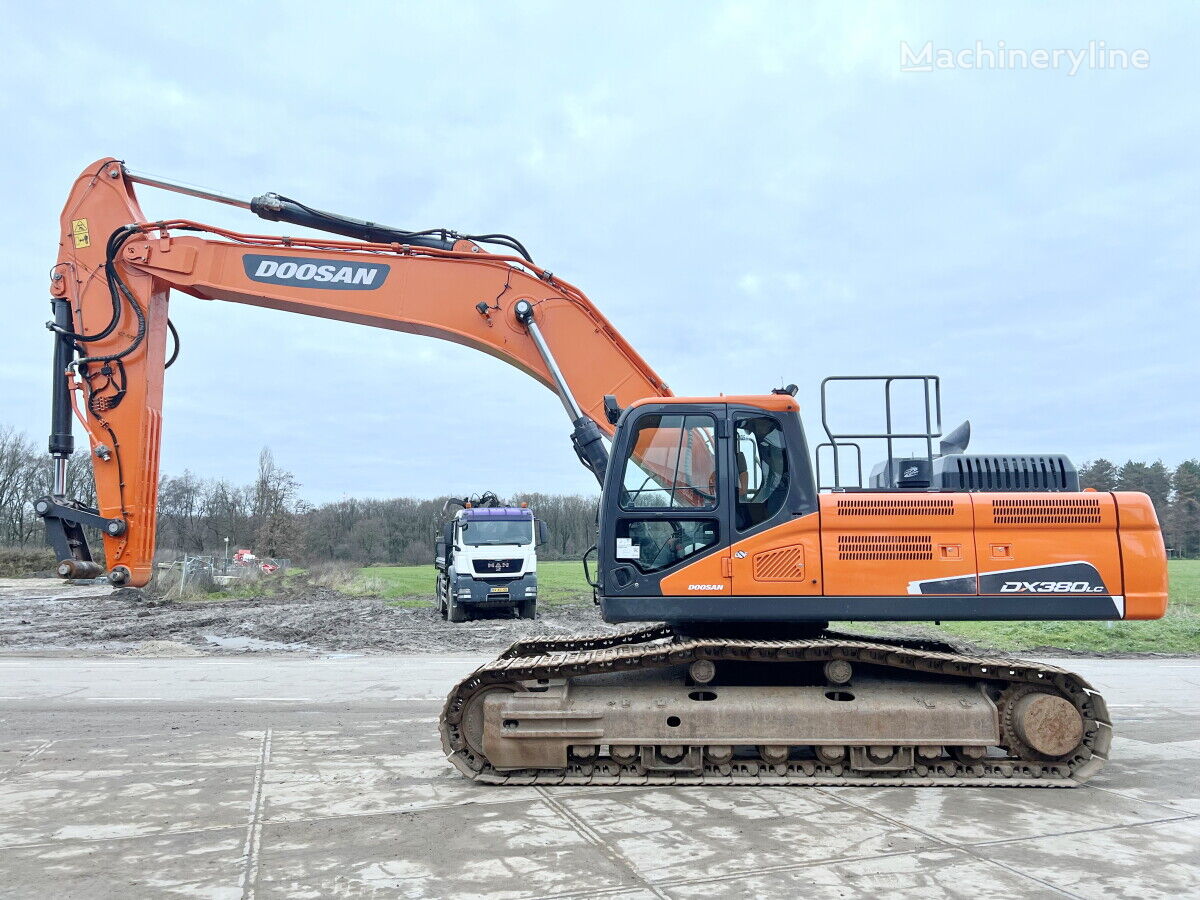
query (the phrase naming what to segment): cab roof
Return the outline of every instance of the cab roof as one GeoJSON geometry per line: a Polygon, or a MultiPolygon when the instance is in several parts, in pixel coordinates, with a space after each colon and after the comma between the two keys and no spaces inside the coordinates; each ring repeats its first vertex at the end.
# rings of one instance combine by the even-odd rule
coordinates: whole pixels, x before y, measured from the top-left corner
{"type": "Polygon", "coordinates": [[[771,411],[782,411],[799,412],[799,405],[791,394],[767,394],[765,395],[724,395],[704,397],[682,397],[676,396],[643,398],[630,404],[630,408],[634,408],[654,404],[672,405],[677,404],[730,404],[751,406],[771,411]]]}
{"type": "Polygon", "coordinates": [[[525,520],[533,518],[532,510],[522,507],[485,507],[465,509],[461,511],[462,518],[469,520],[499,520],[504,521],[525,520]]]}

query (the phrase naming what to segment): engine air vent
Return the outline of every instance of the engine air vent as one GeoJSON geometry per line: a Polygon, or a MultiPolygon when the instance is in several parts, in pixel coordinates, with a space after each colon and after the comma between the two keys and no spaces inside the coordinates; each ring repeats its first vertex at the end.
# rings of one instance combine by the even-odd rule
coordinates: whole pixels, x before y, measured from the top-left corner
{"type": "Polygon", "coordinates": [[[891,560],[917,561],[933,559],[932,535],[838,535],[839,560],[848,561],[891,560]]]}
{"type": "Polygon", "coordinates": [[[1064,498],[992,500],[992,515],[994,524],[1013,525],[1076,524],[1099,524],[1102,520],[1099,498],[1064,498]]]}
{"type": "Polygon", "coordinates": [[[837,499],[836,504],[836,511],[839,516],[953,516],[955,511],[953,498],[894,498],[892,499],[837,499]]]}
{"type": "Polygon", "coordinates": [[[969,491],[1048,491],[1074,492],[1080,490],[1077,471],[1068,458],[1061,454],[952,454],[934,460],[934,486],[944,490],[969,491]]]}
{"type": "Polygon", "coordinates": [[[753,576],[756,581],[799,581],[804,579],[804,551],[802,546],[789,546],[756,554],[753,559],[753,576]]]}

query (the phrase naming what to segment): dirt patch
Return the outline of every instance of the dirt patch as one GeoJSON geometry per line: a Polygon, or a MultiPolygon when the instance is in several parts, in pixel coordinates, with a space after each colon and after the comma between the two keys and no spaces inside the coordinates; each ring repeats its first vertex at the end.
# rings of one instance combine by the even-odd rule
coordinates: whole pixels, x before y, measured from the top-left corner
{"type": "Polygon", "coordinates": [[[64,652],[74,654],[113,653],[150,656],[271,652],[466,652],[500,650],[516,640],[538,634],[567,635],[611,630],[600,619],[598,609],[593,604],[545,607],[534,621],[494,617],[456,625],[443,621],[433,607],[408,608],[389,605],[382,598],[349,596],[325,587],[305,587],[268,597],[244,600],[167,602],[134,590],[111,592],[102,587],[64,587],[61,582],[24,580],[0,583],[0,653],[64,652]]]}
{"type": "MultiPolygon", "coordinates": [[[[399,607],[380,597],[351,596],[324,586],[288,587],[273,595],[252,599],[170,602],[138,590],[113,591],[104,584],[69,585],[55,578],[38,579],[0,579],[0,654],[126,655],[157,656],[227,655],[250,653],[404,653],[489,652],[505,648],[516,640],[537,635],[557,636],[607,632],[615,629],[601,621],[598,608],[590,602],[541,607],[535,621],[513,619],[503,612],[496,617],[455,625],[442,620],[433,606],[399,607]]],[[[867,641],[874,634],[922,640],[949,641],[958,652],[1007,657],[1048,657],[1157,658],[1164,654],[1117,652],[1077,652],[1049,646],[1013,653],[990,650],[917,623],[882,623],[860,626],[838,623],[836,631],[861,634],[867,641]]]]}
{"type": "Polygon", "coordinates": [[[130,655],[145,658],[172,658],[198,656],[203,655],[202,651],[195,647],[177,641],[161,640],[150,640],[139,643],[130,651],[130,655]]]}

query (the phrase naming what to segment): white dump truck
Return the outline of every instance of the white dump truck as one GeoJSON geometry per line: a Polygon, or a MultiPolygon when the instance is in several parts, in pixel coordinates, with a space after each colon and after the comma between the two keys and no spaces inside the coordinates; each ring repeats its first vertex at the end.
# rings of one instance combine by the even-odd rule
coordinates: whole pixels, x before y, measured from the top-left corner
{"type": "Polygon", "coordinates": [[[436,593],[442,617],[452,622],[469,621],[485,610],[512,609],[520,618],[535,619],[538,587],[536,548],[546,540],[546,525],[525,506],[503,506],[493,493],[478,498],[448,501],[443,510],[444,519],[436,542],[435,565],[437,570],[436,593]],[[455,505],[461,507],[451,515],[448,510],[455,505]]]}

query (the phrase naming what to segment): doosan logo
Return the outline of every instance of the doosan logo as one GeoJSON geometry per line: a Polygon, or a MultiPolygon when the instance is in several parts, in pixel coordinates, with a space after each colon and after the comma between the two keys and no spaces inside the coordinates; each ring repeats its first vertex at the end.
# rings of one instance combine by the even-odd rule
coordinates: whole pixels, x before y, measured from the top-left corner
{"type": "Polygon", "coordinates": [[[721,591],[725,589],[725,584],[692,584],[687,586],[689,591],[721,591]]]}
{"type": "Polygon", "coordinates": [[[390,265],[377,263],[333,263],[320,259],[244,254],[243,261],[245,274],[254,281],[276,284],[332,290],[373,290],[379,288],[385,281],[390,270],[390,265]]]}

